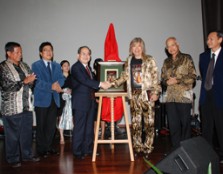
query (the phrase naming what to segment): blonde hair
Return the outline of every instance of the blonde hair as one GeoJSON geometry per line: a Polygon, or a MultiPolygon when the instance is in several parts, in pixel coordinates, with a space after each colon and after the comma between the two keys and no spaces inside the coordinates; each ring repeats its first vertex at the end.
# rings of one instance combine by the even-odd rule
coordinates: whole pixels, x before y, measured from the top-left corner
{"type": "Polygon", "coordinates": [[[134,56],[132,50],[132,46],[133,48],[136,43],[140,43],[142,48],[142,57],[145,57],[146,55],[145,44],[142,38],[138,37],[135,37],[130,43],[129,50],[129,54],[130,56],[134,56]]]}

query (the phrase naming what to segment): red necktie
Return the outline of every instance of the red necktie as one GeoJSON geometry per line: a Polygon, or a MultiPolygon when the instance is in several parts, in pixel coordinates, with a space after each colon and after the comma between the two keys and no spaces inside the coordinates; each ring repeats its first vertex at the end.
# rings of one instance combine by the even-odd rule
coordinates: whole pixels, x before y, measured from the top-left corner
{"type": "Polygon", "coordinates": [[[90,77],[91,78],[92,78],[91,75],[91,73],[88,67],[89,66],[86,66],[86,70],[88,74],[90,77]]]}

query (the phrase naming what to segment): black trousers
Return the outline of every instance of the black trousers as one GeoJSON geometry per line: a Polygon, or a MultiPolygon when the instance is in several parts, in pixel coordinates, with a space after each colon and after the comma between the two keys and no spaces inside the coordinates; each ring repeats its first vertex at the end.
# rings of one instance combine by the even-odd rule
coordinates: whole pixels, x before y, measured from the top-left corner
{"type": "Polygon", "coordinates": [[[5,138],[5,143],[6,159],[8,163],[15,163],[20,161],[20,159],[24,160],[27,159],[31,159],[32,157],[32,132],[33,116],[32,112],[26,111],[24,112],[19,114],[8,116],[4,116],[3,114],[3,119],[5,138]]]}
{"type": "Polygon", "coordinates": [[[180,141],[185,140],[191,137],[191,129],[190,125],[191,117],[191,110],[192,104],[188,103],[181,103],[169,102],[171,103],[166,103],[166,107],[168,122],[170,131],[171,141],[174,149],[180,146],[180,141]]]}
{"type": "Polygon", "coordinates": [[[50,150],[50,148],[51,148],[56,128],[57,112],[57,107],[53,99],[49,107],[35,107],[36,117],[36,124],[37,122],[36,131],[36,137],[37,153],[42,154],[43,154],[50,150]]]}
{"type": "Polygon", "coordinates": [[[88,101],[91,102],[91,106],[88,111],[84,111],[80,110],[77,109],[73,110],[74,116],[74,124],[72,140],[72,150],[74,155],[81,155],[88,154],[93,152],[93,147],[94,129],[94,125],[95,107],[96,102],[93,100],[88,101]]]}
{"type": "Polygon", "coordinates": [[[212,90],[206,92],[206,100],[204,104],[204,105],[201,106],[202,130],[202,135],[213,147],[213,140],[214,134],[216,131],[216,133],[215,137],[217,138],[219,145],[220,148],[219,151],[220,158],[223,159],[223,109],[217,108],[215,102],[213,92],[212,90]]]}

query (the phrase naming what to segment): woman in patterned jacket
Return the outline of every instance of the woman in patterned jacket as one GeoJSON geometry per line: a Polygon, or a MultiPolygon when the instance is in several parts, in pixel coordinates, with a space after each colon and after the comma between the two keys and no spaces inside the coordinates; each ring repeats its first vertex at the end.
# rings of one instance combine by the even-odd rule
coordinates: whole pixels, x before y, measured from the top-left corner
{"type": "Polygon", "coordinates": [[[150,55],[146,55],[145,50],[145,45],[144,41],[140,38],[136,37],[131,41],[129,51],[130,55],[127,59],[125,66],[125,71],[121,74],[120,78],[114,81],[113,84],[114,86],[118,86],[127,81],[127,90],[128,96],[130,100],[130,105],[132,121],[132,129],[133,147],[136,157],[139,153],[143,153],[144,157],[148,158],[148,155],[152,152],[153,148],[154,134],[154,119],[155,113],[154,111],[155,101],[158,100],[161,89],[159,82],[158,69],[155,62],[154,58],[150,55]],[[142,139],[142,134],[144,130],[145,136],[145,140],[142,139]]]}

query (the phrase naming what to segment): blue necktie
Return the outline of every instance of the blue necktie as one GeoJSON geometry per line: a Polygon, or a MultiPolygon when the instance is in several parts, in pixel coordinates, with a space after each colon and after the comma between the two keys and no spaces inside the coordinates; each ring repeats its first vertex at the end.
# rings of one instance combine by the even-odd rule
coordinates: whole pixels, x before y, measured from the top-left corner
{"type": "Polygon", "coordinates": [[[50,62],[47,62],[47,68],[49,72],[51,78],[52,78],[52,74],[50,66],[50,62]]]}

